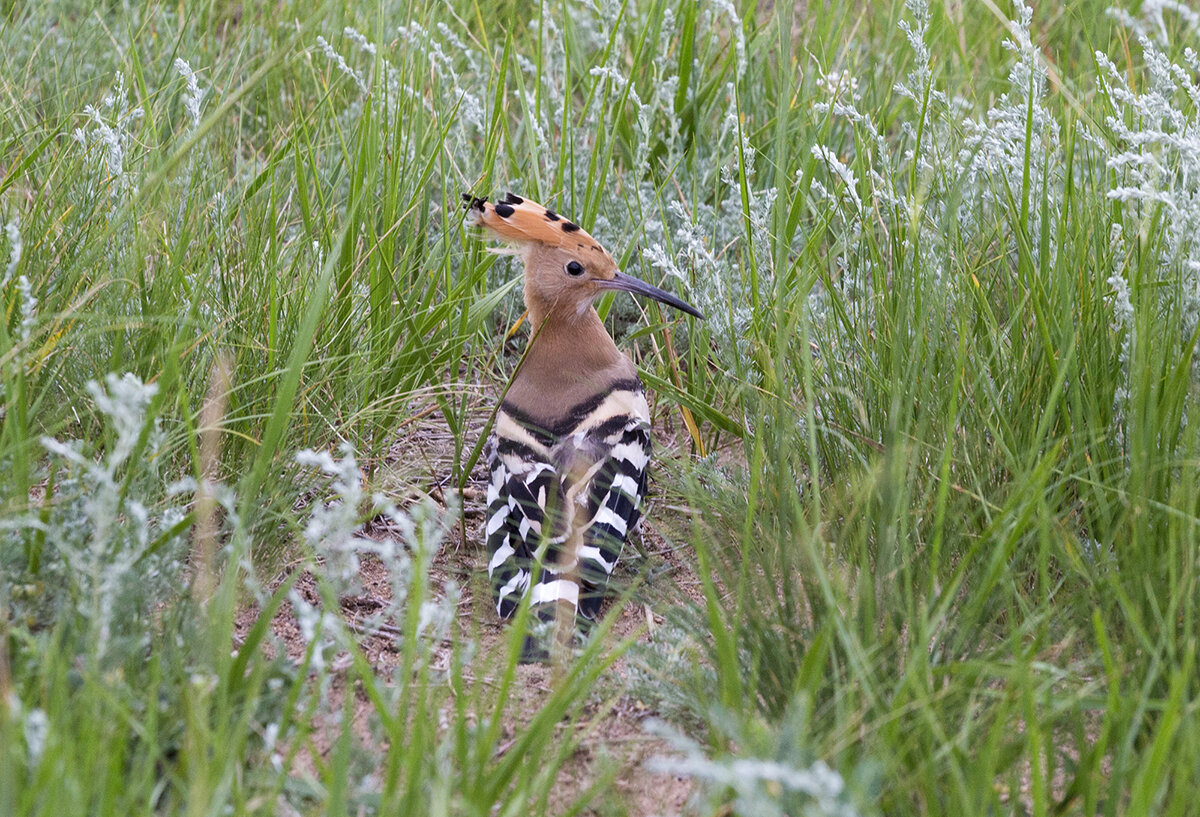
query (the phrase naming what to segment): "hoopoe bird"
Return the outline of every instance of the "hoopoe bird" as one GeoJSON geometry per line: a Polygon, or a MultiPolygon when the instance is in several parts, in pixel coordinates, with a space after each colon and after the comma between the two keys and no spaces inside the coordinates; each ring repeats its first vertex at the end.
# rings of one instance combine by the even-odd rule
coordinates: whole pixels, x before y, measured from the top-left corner
{"type": "Polygon", "coordinates": [[[613,342],[592,304],[604,292],[617,290],[644,295],[699,318],[704,318],[694,307],[656,287],[620,272],[612,255],[581,227],[543,206],[510,193],[496,203],[464,194],[469,222],[516,246],[509,252],[522,258],[525,267],[524,300],[531,331],[528,349],[499,407],[487,451],[490,479],[487,491],[486,533],[489,574],[499,617],[510,618],[527,592],[536,618],[551,621],[562,609],[593,622],[627,537],[641,517],[651,445],[649,406],[634,364],[613,342]],[[541,547],[540,571],[534,569],[541,547]]]}

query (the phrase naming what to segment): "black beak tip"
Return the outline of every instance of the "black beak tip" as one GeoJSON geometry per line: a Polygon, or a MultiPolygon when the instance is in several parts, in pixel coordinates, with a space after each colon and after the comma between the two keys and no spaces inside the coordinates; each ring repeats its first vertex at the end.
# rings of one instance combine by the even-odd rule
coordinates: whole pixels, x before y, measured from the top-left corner
{"type": "Polygon", "coordinates": [[[700,310],[683,300],[670,295],[666,293],[661,293],[667,297],[658,297],[657,300],[682,312],[700,320],[705,320],[705,316],[700,310]]]}

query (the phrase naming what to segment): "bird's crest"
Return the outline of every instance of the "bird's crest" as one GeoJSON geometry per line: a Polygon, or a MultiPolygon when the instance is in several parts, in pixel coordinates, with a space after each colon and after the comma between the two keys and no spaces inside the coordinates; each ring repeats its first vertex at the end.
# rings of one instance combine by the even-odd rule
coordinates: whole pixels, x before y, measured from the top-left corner
{"type": "Polygon", "coordinates": [[[504,198],[494,204],[486,199],[463,194],[469,222],[489,229],[503,239],[518,243],[534,242],[550,246],[583,251],[614,264],[612,257],[592,236],[576,224],[542,205],[509,192],[504,198]]]}

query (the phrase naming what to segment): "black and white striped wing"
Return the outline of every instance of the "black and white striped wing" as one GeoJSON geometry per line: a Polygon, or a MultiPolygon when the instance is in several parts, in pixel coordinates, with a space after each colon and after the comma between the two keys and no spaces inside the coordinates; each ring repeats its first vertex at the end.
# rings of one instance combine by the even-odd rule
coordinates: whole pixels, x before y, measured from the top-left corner
{"type": "Polygon", "coordinates": [[[550,438],[519,422],[504,409],[498,412],[493,439],[489,441],[488,452],[490,477],[487,496],[488,506],[486,528],[488,567],[498,614],[503,618],[511,617],[524,594],[529,591],[539,547],[545,542],[549,565],[545,565],[532,601],[536,603],[552,588],[547,586],[558,549],[566,538],[562,513],[556,513],[547,521],[548,509],[563,509],[565,501],[559,471],[546,444],[550,438]]]}
{"type": "Polygon", "coordinates": [[[607,451],[607,456],[592,478],[587,490],[587,521],[582,545],[578,552],[583,589],[579,603],[579,612],[590,620],[595,618],[626,540],[639,522],[646,489],[647,470],[651,449],[650,425],[643,416],[628,415],[613,420],[594,430],[591,435],[596,447],[607,451]]]}
{"type": "Polygon", "coordinates": [[[499,616],[506,619],[512,615],[530,583],[534,557],[541,535],[548,492],[557,491],[557,477],[550,463],[501,455],[498,442],[493,438],[489,453],[490,480],[488,485],[486,535],[489,573],[499,616]]]}

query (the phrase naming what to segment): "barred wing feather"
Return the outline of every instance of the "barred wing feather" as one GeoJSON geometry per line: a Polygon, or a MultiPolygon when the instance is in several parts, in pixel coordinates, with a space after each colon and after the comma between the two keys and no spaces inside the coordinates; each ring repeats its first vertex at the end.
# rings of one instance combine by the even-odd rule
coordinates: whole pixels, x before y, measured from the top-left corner
{"type": "Polygon", "coordinates": [[[623,549],[625,542],[640,520],[643,498],[646,491],[647,468],[651,444],[649,425],[644,419],[631,417],[602,439],[609,453],[602,466],[593,477],[587,491],[587,522],[579,555],[583,592],[579,605],[580,614],[594,620],[608,586],[609,580],[623,549]]]}
{"type": "Polygon", "coordinates": [[[528,589],[533,571],[534,559],[541,540],[548,502],[561,494],[560,482],[553,466],[548,462],[538,460],[531,452],[513,452],[511,443],[494,439],[489,442],[489,462],[490,478],[487,495],[487,525],[486,532],[489,574],[493,587],[498,613],[504,619],[512,616],[520,599],[528,589]]]}

